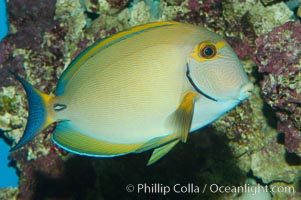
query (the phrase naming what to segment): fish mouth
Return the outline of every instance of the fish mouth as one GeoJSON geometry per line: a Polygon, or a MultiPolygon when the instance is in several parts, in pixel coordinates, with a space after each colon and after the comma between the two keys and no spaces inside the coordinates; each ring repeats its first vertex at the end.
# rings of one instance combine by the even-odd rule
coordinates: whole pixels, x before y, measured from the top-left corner
{"type": "Polygon", "coordinates": [[[253,83],[249,82],[245,84],[241,86],[241,87],[238,99],[241,101],[249,97],[253,93],[254,87],[253,83]]]}
{"type": "Polygon", "coordinates": [[[197,92],[209,99],[218,102],[216,101],[219,101],[214,98],[208,95],[198,88],[193,81],[190,75],[189,65],[190,64],[186,63],[186,68],[187,66],[186,72],[186,76],[188,79],[190,83],[197,92]]]}

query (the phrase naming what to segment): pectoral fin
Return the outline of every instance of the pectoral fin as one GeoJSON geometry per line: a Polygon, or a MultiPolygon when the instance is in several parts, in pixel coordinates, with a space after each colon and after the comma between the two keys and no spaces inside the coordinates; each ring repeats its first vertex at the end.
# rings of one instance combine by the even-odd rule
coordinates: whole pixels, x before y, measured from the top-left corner
{"type": "Polygon", "coordinates": [[[169,143],[154,150],[147,164],[147,166],[151,165],[156,162],[169,152],[179,141],[180,140],[176,140],[174,141],[169,143]]]}
{"type": "Polygon", "coordinates": [[[142,152],[148,150],[152,148],[157,148],[153,151],[152,155],[147,164],[148,166],[152,164],[157,161],[169,152],[179,141],[186,142],[191,125],[193,114],[195,99],[199,96],[195,93],[189,91],[183,98],[180,104],[175,112],[168,119],[170,127],[173,129],[173,134],[166,136],[155,138],[149,141],[136,150],[137,153],[142,152]]]}
{"type": "Polygon", "coordinates": [[[174,132],[182,142],[186,143],[189,131],[191,126],[194,109],[194,107],[195,101],[198,96],[198,94],[192,92],[188,92],[183,98],[180,105],[178,107],[176,111],[171,115],[169,120],[170,124],[170,126],[174,128],[174,132]]]}
{"type": "Polygon", "coordinates": [[[186,142],[189,130],[191,125],[194,107],[194,103],[195,99],[198,95],[196,93],[190,92],[183,97],[183,98],[180,105],[179,105],[177,109],[168,119],[169,125],[172,129],[173,134],[166,136],[158,137],[148,141],[138,149],[135,151],[138,153],[146,151],[152,148],[155,148],[163,145],[169,143],[174,140],[179,139],[183,142],[186,142]]]}

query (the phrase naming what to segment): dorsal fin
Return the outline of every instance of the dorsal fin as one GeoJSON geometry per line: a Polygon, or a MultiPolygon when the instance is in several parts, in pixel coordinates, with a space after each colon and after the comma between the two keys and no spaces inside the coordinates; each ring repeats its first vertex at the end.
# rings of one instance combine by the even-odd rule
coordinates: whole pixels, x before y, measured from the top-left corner
{"type": "Polygon", "coordinates": [[[80,54],[79,56],[75,58],[63,73],[59,80],[56,90],[56,95],[58,96],[64,93],[64,89],[66,84],[69,80],[76,72],[82,64],[86,62],[89,58],[93,57],[95,54],[99,53],[104,49],[114,44],[130,37],[137,34],[153,29],[162,27],[175,25],[179,23],[177,22],[154,22],[148,24],[137,26],[125,31],[120,32],[109,37],[96,42],[89,47],[80,54]]]}

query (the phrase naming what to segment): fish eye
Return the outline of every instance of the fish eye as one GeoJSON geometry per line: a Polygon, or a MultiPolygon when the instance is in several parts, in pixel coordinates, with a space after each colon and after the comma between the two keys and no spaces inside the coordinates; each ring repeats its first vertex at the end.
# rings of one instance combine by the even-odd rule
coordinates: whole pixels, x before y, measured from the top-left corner
{"type": "Polygon", "coordinates": [[[210,44],[201,44],[200,47],[200,52],[201,56],[208,59],[213,58],[216,54],[217,53],[216,48],[214,45],[210,44]]]}

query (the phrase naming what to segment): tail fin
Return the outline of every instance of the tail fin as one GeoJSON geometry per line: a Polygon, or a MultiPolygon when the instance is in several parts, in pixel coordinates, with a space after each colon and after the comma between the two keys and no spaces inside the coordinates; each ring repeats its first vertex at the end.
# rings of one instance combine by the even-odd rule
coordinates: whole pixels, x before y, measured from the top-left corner
{"type": "Polygon", "coordinates": [[[20,148],[27,143],[38,133],[44,129],[49,125],[54,122],[53,115],[51,111],[52,110],[48,110],[50,100],[52,97],[41,92],[36,89],[22,78],[13,72],[12,72],[15,77],[23,86],[26,92],[29,106],[29,114],[25,130],[23,135],[17,145],[13,147],[10,151],[12,151],[16,150],[20,148]]]}

